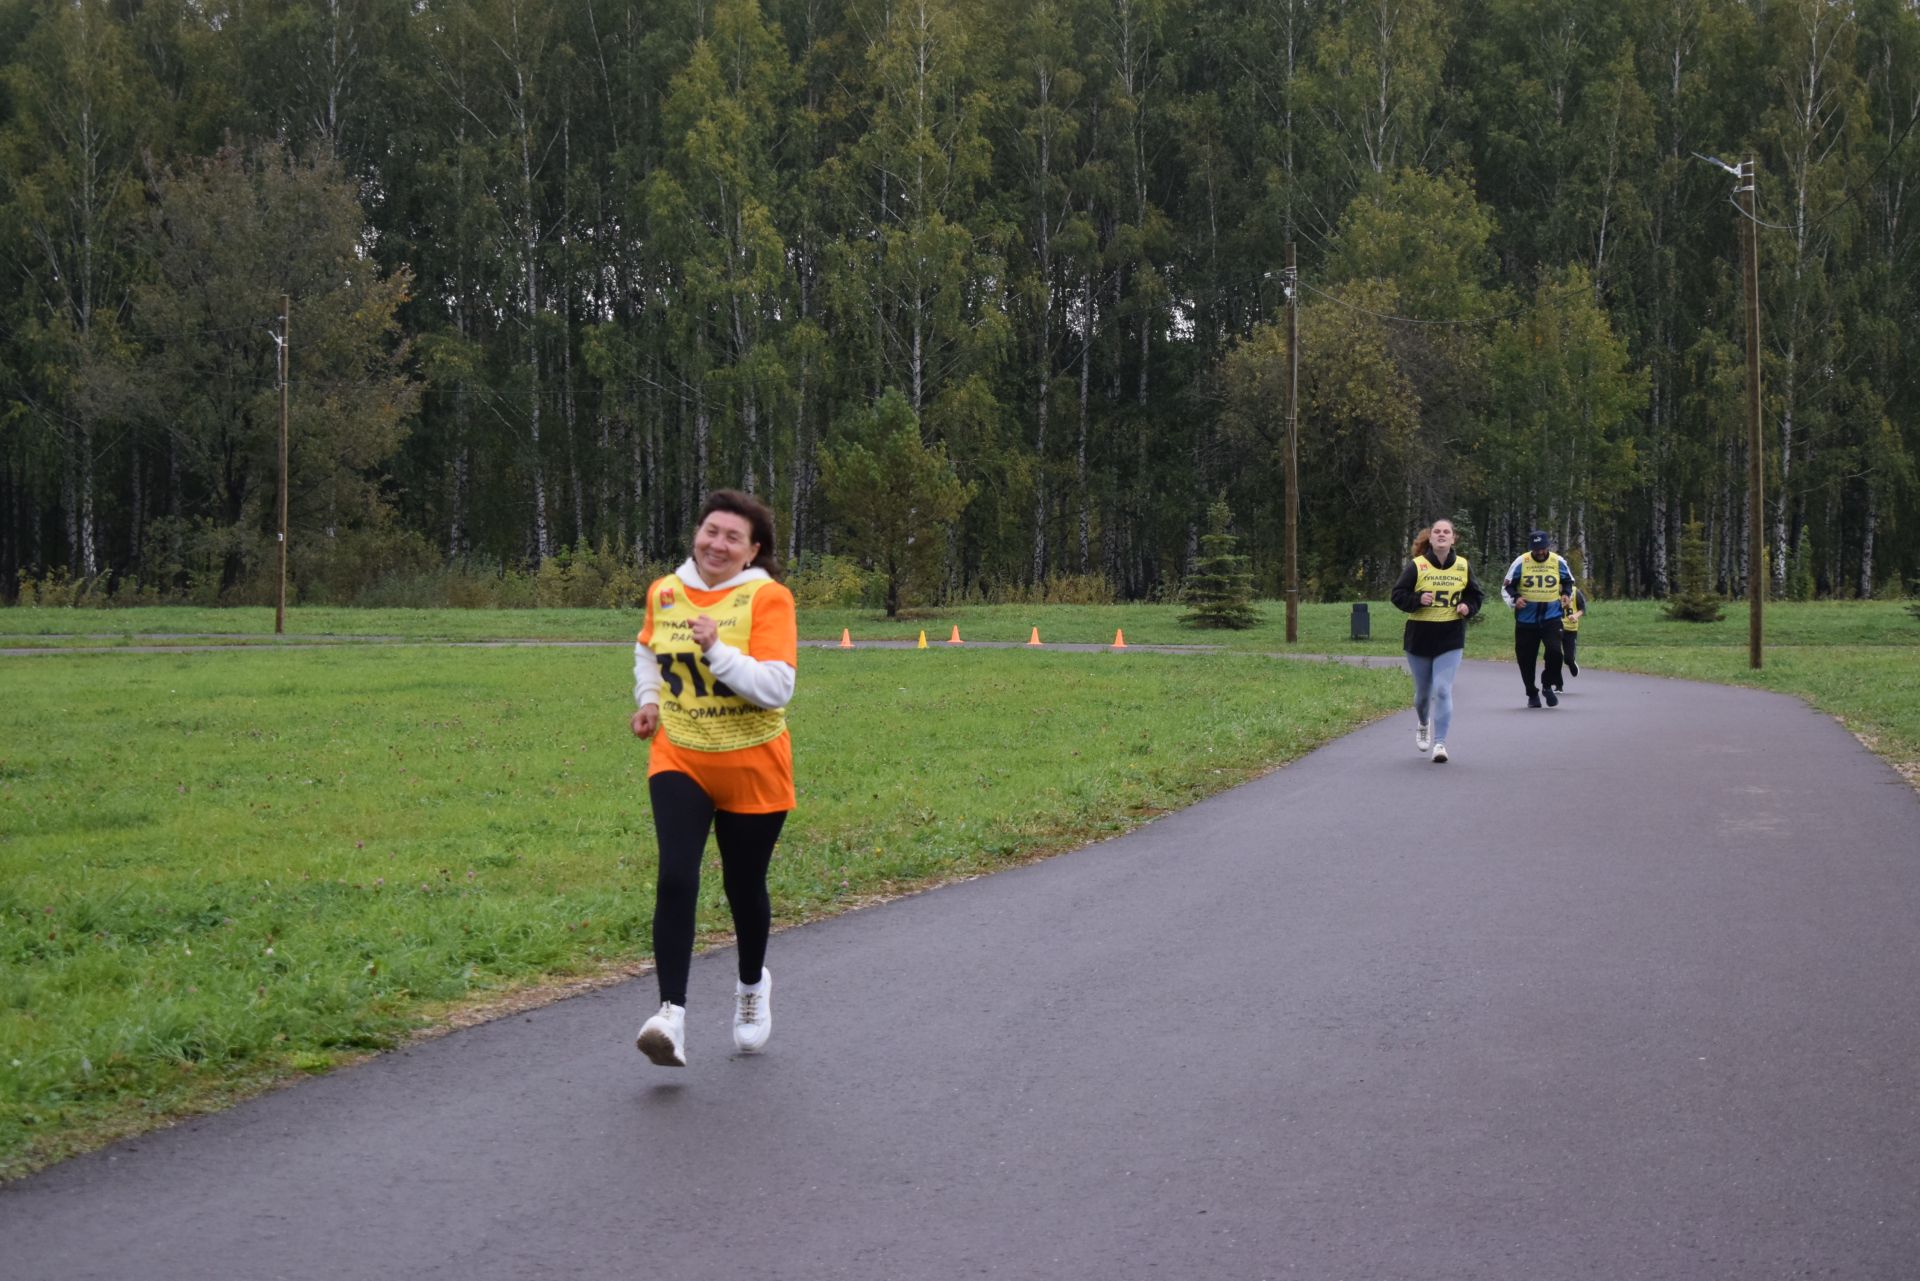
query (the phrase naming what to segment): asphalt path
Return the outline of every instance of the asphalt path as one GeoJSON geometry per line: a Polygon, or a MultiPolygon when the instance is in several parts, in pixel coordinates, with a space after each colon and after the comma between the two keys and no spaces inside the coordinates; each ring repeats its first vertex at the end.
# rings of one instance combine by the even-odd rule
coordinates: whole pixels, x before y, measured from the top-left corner
{"type": "Polygon", "coordinates": [[[1587,670],[1556,710],[1525,710],[1511,665],[1467,663],[1446,765],[1415,753],[1409,713],[1372,725],[1270,775],[1117,839],[1032,865],[781,933],[773,941],[775,1033],[764,1056],[733,1057],[727,1031],[734,956],[724,949],[694,961],[688,1070],[656,1069],[632,1049],[633,1028],[656,1004],[650,977],[451,1035],[54,1168],[0,1190],[0,1277],[37,1278],[1027,1278],[1305,1278],[1311,1281],[1836,1278],[1907,1281],[1920,1274],[1920,799],[1834,721],[1780,695],[1587,670]]]}

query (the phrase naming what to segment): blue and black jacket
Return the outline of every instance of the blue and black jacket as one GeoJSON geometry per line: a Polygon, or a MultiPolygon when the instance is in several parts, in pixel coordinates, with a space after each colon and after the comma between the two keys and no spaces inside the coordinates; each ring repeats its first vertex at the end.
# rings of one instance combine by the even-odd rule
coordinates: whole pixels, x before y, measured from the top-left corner
{"type": "MultiPolygon", "coordinates": [[[[1524,602],[1521,593],[1521,579],[1527,565],[1546,563],[1533,561],[1531,552],[1525,552],[1516,558],[1507,571],[1502,584],[1503,599],[1510,606],[1519,605],[1514,619],[1517,625],[1539,625],[1559,620],[1563,613],[1563,606],[1558,598],[1545,602],[1524,602]]],[[[1560,595],[1569,596],[1578,588],[1569,563],[1556,553],[1548,553],[1557,563],[1560,595]]]]}

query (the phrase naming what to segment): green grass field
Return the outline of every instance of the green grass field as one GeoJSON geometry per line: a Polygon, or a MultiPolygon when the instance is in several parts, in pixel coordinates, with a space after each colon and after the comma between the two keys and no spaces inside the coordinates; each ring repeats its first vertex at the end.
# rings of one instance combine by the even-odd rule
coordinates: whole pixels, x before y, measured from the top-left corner
{"type": "MultiPolygon", "coordinates": [[[[1742,602],[1729,602],[1724,620],[1706,625],[1665,621],[1658,602],[1600,602],[1592,606],[1583,636],[1589,665],[1765,687],[1797,695],[1840,718],[1911,778],[1920,776],[1920,623],[1902,602],[1769,603],[1766,613],[1766,665],[1756,674],[1747,665],[1747,612],[1742,602]]],[[[843,629],[862,640],[913,640],[923,630],[934,647],[942,647],[955,625],[968,641],[1024,642],[1037,625],[1045,643],[1109,644],[1121,629],[1130,644],[1208,645],[1235,652],[1397,655],[1402,617],[1384,602],[1370,602],[1371,638],[1350,640],[1351,605],[1310,603],[1300,609],[1300,640],[1290,647],[1285,640],[1283,604],[1261,602],[1261,626],[1242,632],[1200,632],[1181,625],[1178,605],[980,606],[924,611],[892,621],[871,610],[801,610],[803,639],[836,641],[843,629]]],[[[288,639],[346,644],[507,639],[625,642],[640,624],[636,613],[592,610],[361,610],[300,607],[288,611],[288,639]]],[[[128,646],[171,636],[208,637],[187,644],[274,645],[272,611],[163,607],[142,610],[0,609],[0,648],[128,646]]],[[[1496,603],[1471,633],[1470,652],[1482,657],[1505,654],[1510,644],[1503,610],[1496,603]]]]}
{"type": "MultiPolygon", "coordinates": [[[[644,794],[645,748],[629,736],[630,660],[618,650],[350,648],[11,659],[0,728],[0,1173],[15,1175],[54,1158],[395,1042],[459,1006],[525,983],[630,968],[648,954],[653,842],[644,794]]],[[[891,892],[992,869],[1133,826],[1300,754],[1403,700],[1400,673],[1226,655],[1099,655],[943,650],[808,653],[792,718],[801,803],[774,866],[776,920],[787,924],[891,892]]],[[[722,932],[728,923],[715,875],[702,890],[701,929],[722,932]]]]}
{"type": "MultiPolygon", "coordinates": [[[[604,611],[290,611],[289,634],[337,637],[331,649],[276,647],[270,611],[0,610],[0,645],[36,645],[58,636],[110,636],[117,647],[169,633],[240,636],[221,653],[6,658],[0,745],[0,1177],[385,1046],[507,992],[568,976],[629,972],[648,955],[653,847],[644,794],[645,749],[626,732],[631,662],[621,649],[446,648],[423,642],[513,637],[625,643],[638,618],[604,611]]],[[[931,650],[808,651],[793,719],[801,801],[774,868],[776,918],[787,924],[879,896],[987,870],[1122,830],[1291,758],[1403,702],[1402,673],[1259,658],[1285,650],[1282,608],[1269,602],[1262,627],[1242,633],[1191,632],[1171,606],[982,607],[890,621],[863,611],[802,611],[805,638],[909,639],[926,629],[931,650]],[[1131,644],[1217,644],[1220,653],[1093,655],[946,647],[952,625],[970,640],[1106,643],[1123,627],[1131,644]]],[[[1798,695],[1843,719],[1898,766],[1920,780],[1920,624],[1896,603],[1770,605],[1766,667],[1748,670],[1744,609],[1710,626],[1666,623],[1652,603],[1598,604],[1582,629],[1583,665],[1755,685],[1798,695]]],[[[1349,606],[1303,607],[1300,652],[1397,655],[1400,615],[1375,603],[1371,640],[1348,640],[1349,606]]],[[[1504,657],[1511,633],[1499,610],[1471,633],[1470,654],[1504,657]]],[[[708,878],[700,926],[715,937],[727,927],[716,878],[708,878]]]]}

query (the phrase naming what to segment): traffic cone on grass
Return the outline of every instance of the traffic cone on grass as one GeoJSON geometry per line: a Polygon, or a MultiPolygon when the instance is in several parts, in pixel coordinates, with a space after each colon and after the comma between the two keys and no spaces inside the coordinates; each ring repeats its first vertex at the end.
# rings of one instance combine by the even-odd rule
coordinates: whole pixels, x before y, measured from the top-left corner
{"type": "Polygon", "coordinates": [[[1031,636],[1027,644],[1028,646],[1037,647],[1042,645],[1036,625],[1032,630],[1031,636]]]}
{"type": "Polygon", "coordinates": [[[957,624],[953,626],[951,635],[947,643],[951,645],[959,645],[964,644],[958,628],[957,624]]]}
{"type": "Polygon", "coordinates": [[[1111,648],[1118,649],[1128,648],[1124,639],[1123,630],[1117,628],[1115,640],[1111,648]]]}
{"type": "Polygon", "coordinates": [[[845,649],[849,649],[854,647],[850,639],[849,629],[843,628],[843,632],[839,644],[839,648],[845,649]]]}
{"type": "Polygon", "coordinates": [[[925,630],[920,630],[918,637],[918,642],[916,648],[924,650],[928,647],[926,637],[925,630]]]}

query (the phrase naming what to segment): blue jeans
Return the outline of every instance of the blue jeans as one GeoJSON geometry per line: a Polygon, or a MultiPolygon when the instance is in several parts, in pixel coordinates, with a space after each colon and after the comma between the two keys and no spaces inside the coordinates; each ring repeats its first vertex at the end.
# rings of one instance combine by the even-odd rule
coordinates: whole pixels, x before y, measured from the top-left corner
{"type": "Polygon", "coordinates": [[[1414,708],[1420,721],[1431,725],[1435,742],[1444,742],[1450,725],[1452,710],[1452,687],[1465,651],[1457,649],[1431,658],[1406,654],[1414,685],[1414,708]]]}

